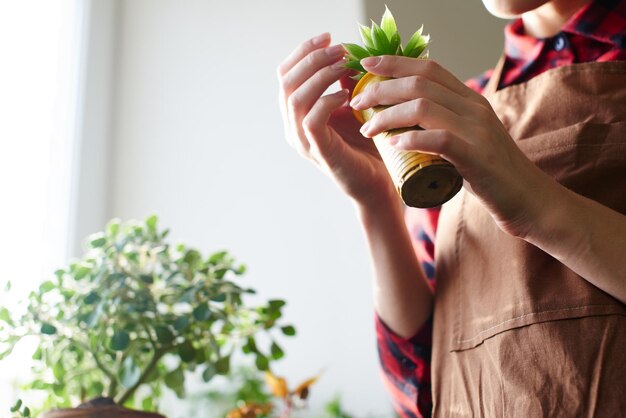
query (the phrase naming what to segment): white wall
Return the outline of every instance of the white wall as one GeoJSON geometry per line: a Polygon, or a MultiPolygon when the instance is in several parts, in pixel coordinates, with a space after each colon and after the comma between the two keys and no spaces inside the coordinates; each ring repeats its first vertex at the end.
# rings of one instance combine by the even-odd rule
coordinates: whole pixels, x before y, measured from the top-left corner
{"type": "Polygon", "coordinates": [[[361,10],[358,0],[305,2],[271,1],[134,0],[121,2],[121,12],[115,109],[115,141],[112,162],[110,216],[141,218],[155,210],[161,216],[162,224],[172,227],[172,237],[184,240],[208,252],[226,247],[249,266],[247,279],[263,298],[285,298],[288,302],[285,318],[295,324],[300,332],[295,339],[283,339],[287,357],[274,370],[295,384],[325,368],[326,372],[312,391],[312,409],[316,411],[337,392],[341,392],[348,408],[360,417],[369,412],[389,413],[390,407],[378,374],[370,285],[370,273],[365,248],[351,205],[329,181],[311,165],[302,160],[284,141],[277,99],[276,65],[301,41],[327,29],[340,41],[354,39],[361,10]]]}

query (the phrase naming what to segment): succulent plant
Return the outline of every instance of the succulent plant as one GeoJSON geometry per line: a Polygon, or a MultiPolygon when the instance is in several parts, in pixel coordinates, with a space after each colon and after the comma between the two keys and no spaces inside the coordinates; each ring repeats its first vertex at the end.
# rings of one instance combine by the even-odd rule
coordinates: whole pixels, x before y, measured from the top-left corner
{"type": "Polygon", "coordinates": [[[380,25],[372,20],[371,28],[359,23],[360,33],[364,46],[350,43],[344,43],[343,46],[347,53],[345,66],[359,73],[352,77],[359,80],[366,71],[363,67],[360,62],[364,58],[372,56],[391,55],[396,55],[414,58],[427,57],[428,53],[423,54],[430,41],[430,35],[423,35],[423,26],[418,29],[411,37],[404,47],[401,38],[394,18],[389,9],[385,5],[385,11],[382,17],[380,25]]]}

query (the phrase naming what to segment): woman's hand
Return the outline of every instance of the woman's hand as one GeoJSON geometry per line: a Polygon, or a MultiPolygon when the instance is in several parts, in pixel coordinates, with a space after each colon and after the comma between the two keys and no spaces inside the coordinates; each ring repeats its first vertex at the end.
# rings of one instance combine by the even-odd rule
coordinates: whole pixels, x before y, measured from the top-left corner
{"type": "Polygon", "coordinates": [[[279,94],[280,105],[287,141],[305,158],[311,161],[334,180],[338,186],[359,204],[367,206],[372,204],[381,203],[381,197],[388,198],[395,193],[391,180],[372,142],[364,138],[359,131],[360,125],[347,104],[352,83],[343,61],[344,50],[341,45],[330,46],[330,35],[326,33],[302,43],[280,65],[277,70],[280,85],[279,94]],[[335,93],[322,96],[328,87],[339,80],[343,89],[335,93]]]}
{"type": "Polygon", "coordinates": [[[391,129],[419,125],[425,130],[412,130],[390,138],[391,143],[400,150],[413,150],[441,155],[455,166],[464,179],[466,188],[480,199],[486,206],[501,229],[515,236],[525,236],[539,214],[541,195],[550,189],[551,179],[538,169],[518,148],[484,97],[472,90],[435,62],[431,60],[419,60],[397,56],[369,57],[361,61],[367,71],[394,79],[372,84],[352,100],[351,105],[354,109],[361,110],[380,105],[390,105],[362,127],[361,131],[367,138],[391,129]]]}

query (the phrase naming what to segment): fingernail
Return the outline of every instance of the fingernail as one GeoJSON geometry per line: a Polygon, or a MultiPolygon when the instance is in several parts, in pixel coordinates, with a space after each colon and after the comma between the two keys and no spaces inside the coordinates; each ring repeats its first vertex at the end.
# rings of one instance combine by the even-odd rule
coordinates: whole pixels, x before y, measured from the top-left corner
{"type": "Polygon", "coordinates": [[[345,50],[342,45],[335,45],[326,49],[326,53],[331,57],[339,57],[345,55],[345,50]]]}
{"type": "Polygon", "coordinates": [[[344,70],[348,69],[345,66],[345,62],[342,58],[342,60],[340,60],[331,65],[331,69],[336,70],[344,70]]]}
{"type": "Polygon", "coordinates": [[[351,107],[356,108],[361,101],[361,97],[362,96],[358,95],[351,100],[350,105],[351,107]]]}
{"type": "Polygon", "coordinates": [[[360,63],[364,66],[374,67],[378,65],[381,60],[381,57],[376,56],[374,57],[368,57],[361,60],[360,63]]]}
{"type": "Polygon", "coordinates": [[[327,31],[326,33],[321,34],[313,38],[312,39],[311,41],[313,45],[319,45],[329,40],[330,35],[327,31]]]}
{"type": "Polygon", "coordinates": [[[360,132],[365,135],[368,130],[370,126],[370,122],[368,121],[361,127],[360,132]]]}

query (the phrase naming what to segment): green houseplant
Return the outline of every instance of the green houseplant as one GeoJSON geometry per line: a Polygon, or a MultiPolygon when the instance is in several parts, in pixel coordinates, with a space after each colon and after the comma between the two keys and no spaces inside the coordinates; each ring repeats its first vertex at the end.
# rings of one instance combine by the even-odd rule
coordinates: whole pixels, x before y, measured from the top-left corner
{"type": "MultiPolygon", "coordinates": [[[[169,230],[158,230],[156,216],[150,216],[143,222],[111,221],[103,232],[92,235],[84,257],[57,271],[54,278],[41,284],[28,298],[25,312],[17,318],[4,308],[0,309],[0,360],[8,355],[18,342],[26,336],[36,336],[39,345],[33,357],[36,363],[34,380],[27,387],[46,391],[47,397],[44,408],[61,407],[66,408],[93,398],[107,398],[107,402],[94,402],[91,409],[116,408],[111,416],[135,416],[121,410],[122,406],[138,407],[146,411],[155,411],[164,386],[170,388],[180,397],[185,395],[185,380],[190,372],[200,373],[204,381],[229,373],[232,354],[239,351],[253,357],[258,370],[267,370],[271,362],[284,356],[274,334],[295,335],[294,326],[278,326],[285,301],[271,300],[259,306],[249,306],[243,302],[244,295],[255,293],[253,289],[242,287],[239,283],[246,267],[237,263],[227,251],[206,256],[183,244],[171,245],[165,240],[169,230]],[[255,338],[263,333],[267,347],[262,348],[255,338]]],[[[90,417],[87,407],[78,410],[54,411],[47,416],[62,417],[90,417]]]]}

